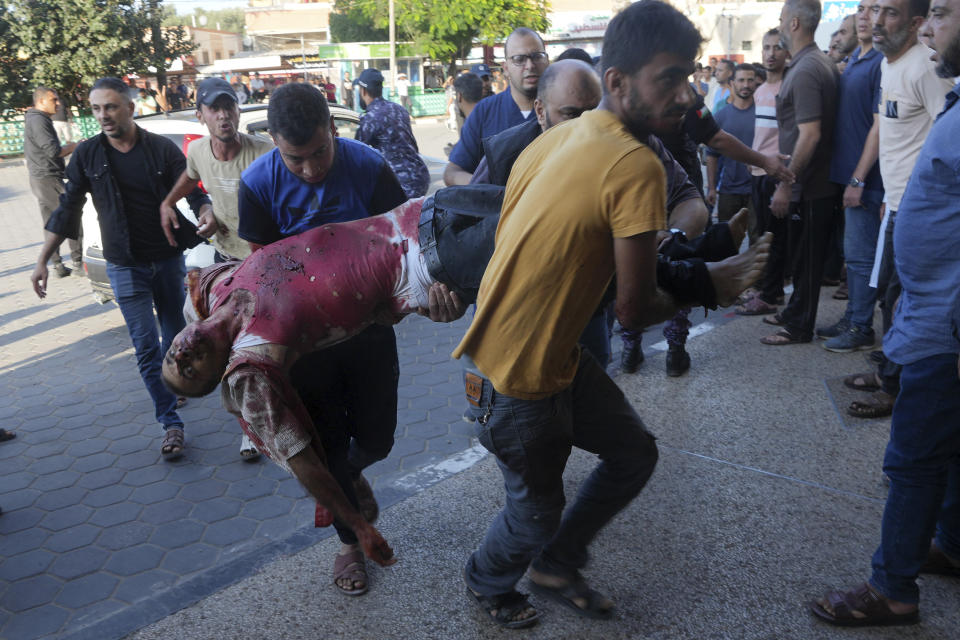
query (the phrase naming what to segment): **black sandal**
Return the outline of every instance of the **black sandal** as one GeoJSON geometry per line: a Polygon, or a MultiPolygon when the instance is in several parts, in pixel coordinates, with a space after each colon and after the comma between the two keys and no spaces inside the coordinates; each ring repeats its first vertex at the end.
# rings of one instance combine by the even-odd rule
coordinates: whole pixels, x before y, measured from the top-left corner
{"type": "Polygon", "coordinates": [[[539,584],[530,579],[531,588],[536,594],[552,600],[576,612],[582,616],[595,619],[610,619],[613,615],[613,606],[605,607],[600,606],[601,601],[607,598],[589,587],[578,572],[574,572],[567,583],[561,586],[553,587],[539,584]],[[576,604],[575,599],[585,600],[586,606],[582,607],[576,604]]]}
{"type": "Polygon", "coordinates": [[[513,616],[521,611],[534,608],[528,603],[528,596],[515,591],[493,596],[485,596],[475,593],[471,588],[467,587],[467,593],[473,599],[489,618],[499,626],[510,629],[521,629],[530,627],[537,623],[541,614],[534,609],[534,615],[527,618],[514,620],[513,616]]]}

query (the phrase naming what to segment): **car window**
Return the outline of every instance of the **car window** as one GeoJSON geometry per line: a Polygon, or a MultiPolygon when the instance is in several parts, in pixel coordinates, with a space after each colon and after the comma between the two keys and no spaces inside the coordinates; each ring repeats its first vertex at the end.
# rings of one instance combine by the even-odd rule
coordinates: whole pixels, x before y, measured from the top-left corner
{"type": "Polygon", "coordinates": [[[354,139],[358,128],[358,122],[347,118],[334,116],[334,120],[339,137],[345,138],[354,139]]]}

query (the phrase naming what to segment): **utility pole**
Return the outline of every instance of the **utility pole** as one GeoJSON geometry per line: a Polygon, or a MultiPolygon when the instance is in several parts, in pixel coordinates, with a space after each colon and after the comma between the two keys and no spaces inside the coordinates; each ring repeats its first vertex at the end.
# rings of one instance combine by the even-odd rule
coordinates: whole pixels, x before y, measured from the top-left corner
{"type": "Polygon", "coordinates": [[[396,85],[396,45],[395,22],[395,13],[394,0],[389,0],[389,32],[390,64],[389,76],[390,80],[391,98],[394,94],[396,85]]]}

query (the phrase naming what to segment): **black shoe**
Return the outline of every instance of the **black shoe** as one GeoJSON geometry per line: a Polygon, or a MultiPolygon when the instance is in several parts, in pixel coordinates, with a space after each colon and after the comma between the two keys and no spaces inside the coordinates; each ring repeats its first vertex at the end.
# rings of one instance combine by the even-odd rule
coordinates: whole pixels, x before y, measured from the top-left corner
{"type": "Polygon", "coordinates": [[[61,278],[69,276],[71,272],[63,263],[58,263],[54,265],[54,272],[56,273],[57,277],[61,278]]]}
{"type": "Polygon", "coordinates": [[[635,344],[628,346],[625,343],[623,349],[621,356],[620,367],[623,372],[629,374],[635,373],[644,360],[644,356],[641,344],[635,344]]]}
{"type": "Polygon", "coordinates": [[[689,370],[691,363],[690,357],[682,345],[671,345],[666,356],[666,372],[669,377],[677,377],[681,376],[689,370]]]}

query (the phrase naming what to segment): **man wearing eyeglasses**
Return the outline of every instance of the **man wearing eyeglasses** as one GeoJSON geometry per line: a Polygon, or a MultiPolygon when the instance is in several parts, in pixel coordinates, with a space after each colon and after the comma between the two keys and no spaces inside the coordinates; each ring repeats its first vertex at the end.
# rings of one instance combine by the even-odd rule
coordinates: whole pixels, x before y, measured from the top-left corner
{"type": "Polygon", "coordinates": [[[505,55],[504,70],[509,81],[509,89],[481,101],[466,120],[462,129],[459,141],[450,154],[450,160],[444,172],[445,185],[468,184],[473,173],[483,156],[482,140],[514,126],[536,118],[533,109],[539,78],[549,63],[542,38],[533,30],[526,28],[516,28],[505,41],[505,55]]]}

